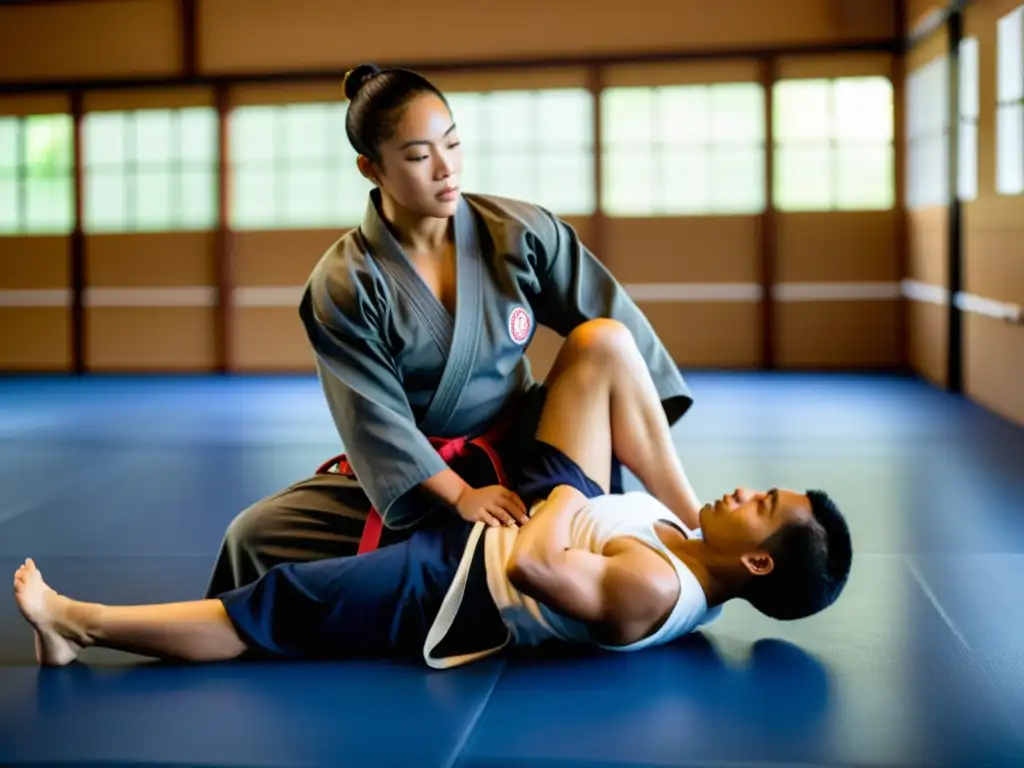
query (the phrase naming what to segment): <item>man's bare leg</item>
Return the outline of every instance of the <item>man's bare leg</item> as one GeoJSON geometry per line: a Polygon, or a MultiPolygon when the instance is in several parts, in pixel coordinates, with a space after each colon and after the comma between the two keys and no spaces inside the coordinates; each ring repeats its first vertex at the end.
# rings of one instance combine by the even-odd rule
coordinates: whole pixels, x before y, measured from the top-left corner
{"type": "Polygon", "coordinates": [[[555,446],[572,459],[607,492],[609,486],[612,453],[639,478],[648,491],[668,507],[690,528],[698,527],[700,502],[686,475],[671,437],[670,427],[652,378],[628,328],[616,321],[601,319],[588,322],[575,329],[566,340],[546,380],[548,390],[536,438],[555,446]]]}
{"type": "Polygon", "coordinates": [[[41,665],[58,666],[72,662],[83,647],[92,646],[110,648],[162,659],[189,661],[222,661],[239,657],[248,648],[236,632],[219,599],[156,605],[117,607],[74,601],[57,593],[45,583],[33,561],[29,559],[16,572],[14,578],[15,599],[23,616],[34,627],[37,659],[41,665]]]}

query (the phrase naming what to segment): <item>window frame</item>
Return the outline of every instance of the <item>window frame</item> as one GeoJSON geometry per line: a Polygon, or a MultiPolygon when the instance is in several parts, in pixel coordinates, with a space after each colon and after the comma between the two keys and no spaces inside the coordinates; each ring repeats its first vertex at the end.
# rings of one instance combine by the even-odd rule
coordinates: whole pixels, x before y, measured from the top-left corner
{"type": "Polygon", "coordinates": [[[766,145],[767,129],[764,123],[766,91],[761,81],[745,80],[613,87],[603,89],[598,107],[602,126],[607,126],[613,118],[608,114],[614,105],[609,101],[616,93],[643,92],[647,94],[651,137],[643,139],[645,146],[637,150],[636,140],[624,137],[622,146],[606,129],[602,131],[600,151],[602,169],[600,211],[609,218],[642,218],[752,216],[764,214],[768,204],[765,186],[767,167],[766,145]],[[758,127],[752,131],[756,138],[718,140],[711,129],[700,139],[675,139],[659,135],[665,94],[690,88],[703,92],[707,111],[708,126],[714,123],[714,93],[717,88],[744,88],[756,98],[758,127]],[[616,156],[621,149],[645,155],[653,169],[650,180],[654,188],[648,205],[632,209],[618,206],[617,200],[619,193],[611,191],[615,183],[612,169],[622,158],[616,156]],[[703,203],[687,204],[668,199],[664,170],[670,158],[678,159],[687,155],[699,156],[704,167],[707,185],[703,192],[703,203]],[[754,185],[743,195],[717,195],[714,188],[723,175],[715,170],[715,165],[731,154],[735,160],[745,153],[753,157],[754,185]],[[732,198],[733,202],[721,202],[725,198],[732,198]],[[734,202],[738,198],[744,198],[744,202],[734,202]]]}
{"type": "Polygon", "coordinates": [[[772,84],[773,139],[772,148],[774,169],[772,195],[774,209],[781,213],[857,212],[876,212],[891,211],[897,206],[896,173],[897,160],[894,109],[895,88],[891,76],[874,75],[833,76],[806,78],[799,77],[779,79],[772,84]],[[839,129],[838,110],[838,85],[845,82],[868,80],[886,83],[893,110],[887,139],[855,139],[842,136],[839,129]],[[828,121],[828,134],[824,137],[791,139],[780,135],[778,129],[783,109],[780,103],[784,87],[790,83],[816,83],[824,87],[827,99],[828,121]],[[889,176],[887,198],[884,202],[869,203],[845,203],[842,192],[844,151],[856,148],[878,150],[885,149],[887,167],[889,176]],[[781,171],[785,163],[784,158],[788,151],[795,150],[813,151],[825,153],[828,171],[827,188],[827,201],[807,202],[790,202],[783,187],[787,181],[781,171]]]}
{"type": "Polygon", "coordinates": [[[979,164],[980,70],[980,51],[978,37],[964,37],[959,44],[958,89],[958,148],[957,191],[958,199],[963,202],[971,202],[977,199],[979,191],[978,169],[979,164]]]}
{"type": "Polygon", "coordinates": [[[12,226],[0,219],[0,237],[39,236],[53,235],[66,236],[73,232],[75,225],[75,185],[74,120],[69,112],[48,112],[35,114],[0,116],[0,120],[15,125],[14,155],[12,164],[0,166],[0,179],[10,183],[14,194],[15,212],[12,226]],[[65,206],[57,218],[61,218],[61,224],[32,224],[30,189],[35,176],[29,150],[31,122],[49,120],[62,124],[66,144],[62,151],[58,150],[63,157],[58,162],[51,181],[57,181],[66,197],[65,206]]]}
{"type": "Polygon", "coordinates": [[[951,128],[949,114],[949,93],[950,63],[947,54],[941,54],[908,74],[905,95],[906,108],[905,133],[905,209],[910,210],[949,205],[949,147],[951,128]],[[926,173],[932,167],[938,171],[938,178],[930,180],[926,173]],[[935,149],[930,144],[936,144],[939,151],[935,153],[935,163],[929,162],[933,157],[926,152],[935,149]],[[930,103],[923,101],[933,93],[938,94],[938,100],[930,103]],[[918,126],[918,118],[923,114],[924,118],[918,126]],[[932,84],[929,78],[936,80],[938,84],[932,84]]]}
{"type": "Polygon", "coordinates": [[[86,112],[82,121],[82,176],[83,196],[82,225],[84,233],[93,235],[211,231],[219,226],[219,207],[217,197],[220,170],[219,147],[217,136],[219,117],[215,108],[206,106],[114,110],[99,110],[86,112]],[[164,161],[138,160],[138,116],[147,113],[167,113],[169,122],[170,146],[168,157],[164,161]],[[96,161],[90,158],[89,140],[91,117],[100,116],[116,116],[123,132],[122,157],[116,162],[96,161]],[[169,198],[168,207],[158,223],[141,220],[138,190],[146,173],[164,174],[169,198]],[[110,224],[110,218],[98,213],[93,195],[95,180],[99,178],[116,179],[123,195],[124,207],[117,224],[110,224]],[[184,122],[186,113],[202,114],[207,123],[211,155],[201,160],[187,158],[184,122]],[[207,177],[209,207],[197,221],[190,221],[187,212],[186,176],[195,171],[207,177]]]}
{"type": "Polygon", "coordinates": [[[333,100],[319,100],[243,105],[232,108],[228,115],[229,153],[226,164],[232,188],[227,212],[228,224],[234,231],[271,231],[341,229],[358,226],[363,217],[371,183],[363,178],[356,166],[356,155],[343,131],[347,103],[333,100]],[[327,195],[330,199],[323,214],[304,219],[289,212],[288,198],[290,181],[296,170],[324,170],[328,185],[327,195]],[[293,155],[294,147],[289,145],[288,122],[289,110],[318,108],[328,134],[328,154],[300,158],[293,155]],[[265,157],[255,158],[240,153],[238,137],[244,126],[245,115],[260,112],[269,115],[269,143],[265,157]],[[264,175],[270,180],[270,196],[261,202],[269,205],[269,213],[258,215],[240,207],[239,185],[247,179],[247,171],[252,174],[248,179],[264,175]],[[348,211],[343,205],[346,192],[352,182],[366,185],[348,211]]]}
{"type": "Polygon", "coordinates": [[[995,134],[995,193],[1000,196],[1024,196],[1024,71],[1024,15],[1024,4],[999,18],[997,24],[996,79],[995,134]],[[1017,58],[1009,63],[1009,71],[1003,66],[1007,62],[1001,50],[1011,37],[1015,43],[1017,58]],[[1004,160],[1007,145],[1016,145],[1016,167],[1007,169],[1008,160],[1004,160]],[[1006,133],[1007,123],[1003,115],[1015,115],[1014,124],[1008,128],[1012,133],[1006,133]]]}
{"type": "Polygon", "coordinates": [[[596,196],[593,171],[596,160],[594,142],[595,101],[592,91],[579,85],[547,88],[514,88],[498,90],[457,91],[447,94],[463,150],[465,174],[462,179],[463,191],[522,200],[549,209],[557,216],[588,217],[597,214],[599,206],[596,196]],[[544,98],[569,93],[586,109],[581,121],[583,130],[580,136],[552,148],[552,142],[542,134],[544,98]],[[527,98],[527,113],[524,119],[536,131],[518,139],[510,149],[507,140],[493,146],[487,142],[495,133],[494,112],[488,112],[487,105],[496,97],[504,97],[515,95],[527,98]],[[501,178],[499,169],[489,161],[490,157],[507,157],[510,153],[532,164],[534,181],[530,189],[503,188],[493,182],[494,177],[501,178]],[[560,190],[561,203],[544,188],[549,179],[559,177],[546,172],[555,158],[571,159],[567,166],[581,172],[581,185],[572,195],[560,190]],[[458,103],[466,98],[477,100],[474,108],[478,112],[473,121],[460,121],[460,109],[465,109],[470,105],[458,103]],[[465,130],[466,122],[481,122],[477,128],[479,136],[465,130]]]}

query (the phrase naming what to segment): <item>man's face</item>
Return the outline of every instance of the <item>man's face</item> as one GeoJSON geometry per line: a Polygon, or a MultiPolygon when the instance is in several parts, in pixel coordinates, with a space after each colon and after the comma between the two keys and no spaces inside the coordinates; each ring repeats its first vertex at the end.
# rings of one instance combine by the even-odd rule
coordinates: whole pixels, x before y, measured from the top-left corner
{"type": "Polygon", "coordinates": [[[700,512],[700,523],[704,541],[709,548],[722,555],[735,557],[754,573],[762,574],[770,571],[774,564],[761,548],[764,542],[773,534],[787,524],[809,522],[812,518],[810,499],[806,496],[789,491],[774,489],[765,493],[738,488],[734,492],[704,507],[700,512]]]}

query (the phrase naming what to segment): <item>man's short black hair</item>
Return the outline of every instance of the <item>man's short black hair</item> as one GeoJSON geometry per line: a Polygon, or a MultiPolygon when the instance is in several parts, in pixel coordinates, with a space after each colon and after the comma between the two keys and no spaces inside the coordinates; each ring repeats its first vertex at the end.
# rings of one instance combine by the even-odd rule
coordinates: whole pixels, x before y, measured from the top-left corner
{"type": "Polygon", "coordinates": [[[789,523],[770,536],[760,548],[772,555],[775,567],[767,576],[754,576],[742,596],[763,614],[779,620],[794,620],[808,617],[831,605],[838,597],[847,583],[852,561],[852,545],[850,533],[844,517],[832,499],[824,491],[812,490],[806,493],[811,503],[812,521],[789,523]]]}

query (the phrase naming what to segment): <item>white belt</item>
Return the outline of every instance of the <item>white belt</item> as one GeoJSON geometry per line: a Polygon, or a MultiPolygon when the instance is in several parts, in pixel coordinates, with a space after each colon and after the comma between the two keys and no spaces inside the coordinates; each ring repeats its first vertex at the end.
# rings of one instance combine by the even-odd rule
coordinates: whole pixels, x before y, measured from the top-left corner
{"type": "Polygon", "coordinates": [[[498,653],[506,647],[511,640],[511,633],[507,634],[504,642],[492,649],[435,659],[432,654],[451,628],[463,600],[470,567],[478,544],[485,528],[485,523],[476,522],[468,538],[464,552],[453,580],[428,633],[424,646],[423,656],[427,665],[435,669],[446,669],[467,664],[498,653]]]}

